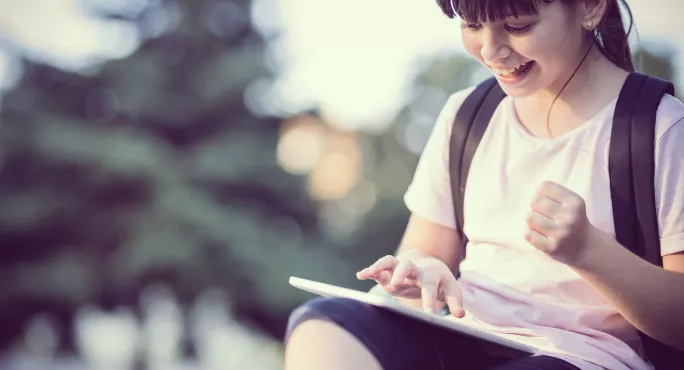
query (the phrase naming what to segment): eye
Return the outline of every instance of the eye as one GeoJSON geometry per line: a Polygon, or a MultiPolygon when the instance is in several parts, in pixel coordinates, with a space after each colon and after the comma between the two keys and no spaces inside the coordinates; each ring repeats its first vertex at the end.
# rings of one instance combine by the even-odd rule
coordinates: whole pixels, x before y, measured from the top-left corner
{"type": "Polygon", "coordinates": [[[523,34],[529,31],[532,27],[532,25],[527,25],[520,27],[515,27],[507,25],[504,27],[509,33],[517,35],[522,34],[523,34]]]}
{"type": "Polygon", "coordinates": [[[466,28],[472,31],[476,31],[480,29],[482,26],[481,24],[475,23],[464,23],[460,26],[464,29],[466,28]]]}

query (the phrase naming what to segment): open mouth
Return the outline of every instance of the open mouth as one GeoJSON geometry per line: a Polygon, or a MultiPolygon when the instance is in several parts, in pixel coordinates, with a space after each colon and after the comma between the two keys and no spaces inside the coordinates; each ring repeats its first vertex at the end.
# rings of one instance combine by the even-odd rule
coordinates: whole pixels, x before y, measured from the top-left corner
{"type": "Polygon", "coordinates": [[[516,77],[523,75],[531,69],[535,63],[534,61],[530,61],[515,68],[499,68],[493,67],[491,68],[495,73],[501,77],[505,78],[516,77]]]}

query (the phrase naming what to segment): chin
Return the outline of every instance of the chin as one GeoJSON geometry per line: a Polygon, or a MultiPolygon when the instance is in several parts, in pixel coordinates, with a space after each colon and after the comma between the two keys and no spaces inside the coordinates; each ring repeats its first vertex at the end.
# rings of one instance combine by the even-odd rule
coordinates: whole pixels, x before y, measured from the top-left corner
{"type": "Polygon", "coordinates": [[[535,87],[519,86],[510,86],[506,84],[499,81],[499,84],[506,95],[512,98],[526,98],[535,94],[539,89],[535,87]]]}

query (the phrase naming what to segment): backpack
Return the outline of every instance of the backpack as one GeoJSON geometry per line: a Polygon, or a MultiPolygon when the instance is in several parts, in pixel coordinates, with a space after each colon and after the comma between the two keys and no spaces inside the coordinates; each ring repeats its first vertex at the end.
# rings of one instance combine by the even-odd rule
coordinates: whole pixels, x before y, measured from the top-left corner
{"type": "MultiPolygon", "coordinates": [[[[619,94],[615,109],[609,149],[609,170],[611,197],[617,241],[635,254],[653,264],[662,267],[659,232],[656,210],[654,182],[655,162],[655,130],[656,112],[662,97],[666,94],[674,95],[674,87],[670,82],[638,73],[630,73],[619,94]]],[[[464,215],[463,202],[468,174],[473,157],[487,127],[498,105],[506,95],[494,77],[479,84],[463,103],[455,118],[450,139],[449,165],[452,194],[457,229],[465,245],[467,241],[463,231],[464,215]]],[[[657,370],[674,369],[675,365],[684,366],[684,353],[640,333],[647,357],[657,370]]]]}

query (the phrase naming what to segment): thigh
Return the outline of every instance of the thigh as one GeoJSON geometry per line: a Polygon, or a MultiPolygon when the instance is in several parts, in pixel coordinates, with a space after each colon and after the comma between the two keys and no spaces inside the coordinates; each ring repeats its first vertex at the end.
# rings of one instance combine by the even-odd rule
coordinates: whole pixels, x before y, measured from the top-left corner
{"type": "Polygon", "coordinates": [[[438,358],[431,345],[429,329],[417,322],[383,309],[354,300],[342,298],[318,298],[302,305],[293,312],[289,319],[285,342],[291,332],[300,324],[308,320],[316,319],[330,321],[347,331],[359,340],[375,357],[385,370],[437,369],[438,358]]]}
{"type": "Polygon", "coordinates": [[[488,369],[504,360],[486,354],[471,340],[457,333],[383,309],[357,301],[343,298],[320,298],[308,302],[293,311],[289,319],[285,342],[289,335],[299,324],[312,319],[329,320],[352,334],[373,354],[385,370],[412,370],[416,369],[427,370],[473,370],[488,369]]]}
{"type": "Polygon", "coordinates": [[[548,356],[532,356],[505,362],[491,368],[490,370],[582,370],[569,363],[560,359],[548,356]]]}

